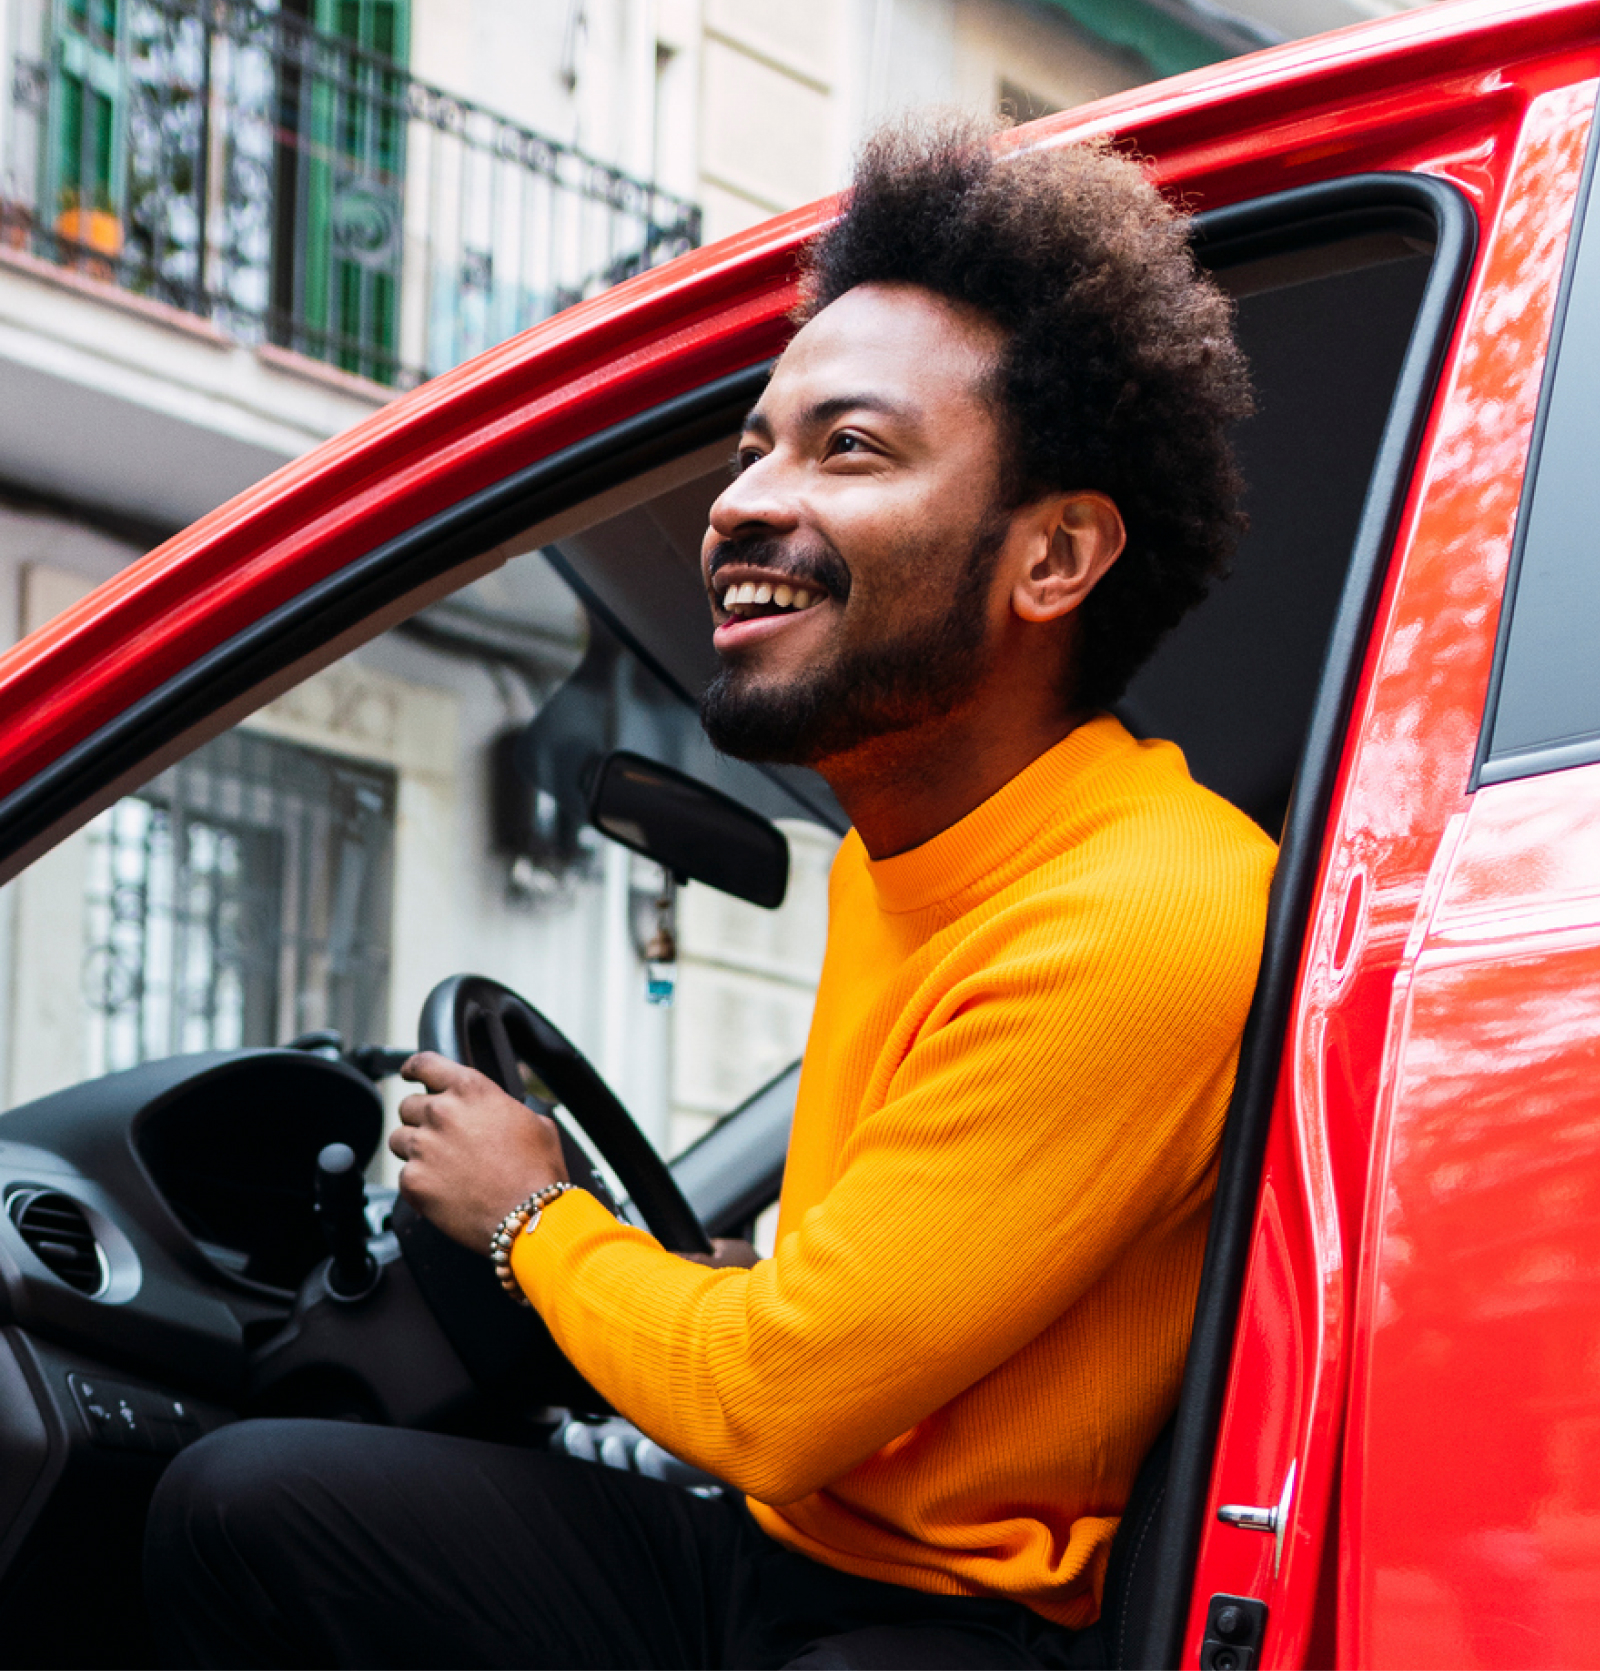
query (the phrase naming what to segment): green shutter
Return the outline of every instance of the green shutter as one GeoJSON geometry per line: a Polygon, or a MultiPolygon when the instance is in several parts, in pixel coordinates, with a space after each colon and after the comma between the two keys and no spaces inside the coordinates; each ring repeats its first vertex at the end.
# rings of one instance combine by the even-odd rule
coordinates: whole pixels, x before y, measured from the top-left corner
{"type": "MultiPolygon", "coordinates": [[[[307,109],[305,232],[301,245],[301,316],[311,332],[311,351],[345,369],[382,382],[393,382],[397,364],[405,148],[404,79],[385,74],[365,59],[331,50],[319,54],[307,109]]],[[[403,65],[409,49],[408,0],[317,0],[313,24],[322,33],[403,65]]]]}
{"type": "Polygon", "coordinates": [[[95,244],[113,254],[110,228],[103,217],[123,215],[126,189],[122,110],[125,96],[120,60],[123,6],[116,0],[53,0],[49,139],[44,160],[45,177],[40,198],[41,210],[68,241],[95,244]],[[91,228],[91,217],[99,217],[99,227],[91,228]]]}

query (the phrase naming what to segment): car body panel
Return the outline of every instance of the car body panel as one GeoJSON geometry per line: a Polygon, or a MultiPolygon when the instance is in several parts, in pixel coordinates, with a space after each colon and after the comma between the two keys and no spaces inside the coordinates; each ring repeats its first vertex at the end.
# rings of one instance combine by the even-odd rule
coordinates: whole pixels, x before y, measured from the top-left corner
{"type": "Polygon", "coordinates": [[[1600,1317],[1600,768],[1590,766],[1479,789],[1440,855],[1432,903],[1409,952],[1396,1004],[1395,1071],[1385,1090],[1374,1150],[1372,1207],[1356,1321],[1361,1346],[1352,1391],[1346,1467],[1349,1568],[1346,1658],[1361,1665],[1482,1667],[1592,1663],[1600,1586],[1600,1401],[1593,1390],[1600,1317]]]}
{"type": "MultiPolygon", "coordinates": [[[[1265,1664],[1367,1663],[1349,1644],[1357,1617],[1333,1618],[1336,1492],[1352,1342],[1352,1288],[1393,989],[1442,835],[1465,808],[1492,661],[1498,616],[1555,305],[1595,102],[1596,83],[1587,79],[1531,95],[1516,143],[1502,153],[1503,186],[1437,405],[1375,627],[1332,816],[1263,1180],[1255,1238],[1194,1596],[1186,1663],[1197,1663],[1207,1597],[1218,1592],[1262,1597],[1273,1607],[1265,1664]],[[1292,1461],[1297,1473],[1277,1574],[1273,1539],[1215,1521],[1221,1503],[1277,1504],[1292,1461]]],[[[1360,1567],[1365,1554],[1346,1541],[1343,1563],[1360,1567]]]]}

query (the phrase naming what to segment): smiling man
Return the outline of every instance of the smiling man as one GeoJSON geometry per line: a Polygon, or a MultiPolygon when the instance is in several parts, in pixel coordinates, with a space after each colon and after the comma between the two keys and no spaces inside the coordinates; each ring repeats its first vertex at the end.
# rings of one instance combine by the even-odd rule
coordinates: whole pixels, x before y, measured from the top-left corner
{"type": "Polygon", "coordinates": [[[149,1562],[159,1622],[174,1656],[231,1663],[962,1666],[1093,1663],[1106,1552],[1138,1464],[1175,1402],[1202,1256],[1216,1150],[1261,939],[1272,846],[1243,816],[1193,783],[1171,744],[1135,741],[1108,711],[1132,673],[1226,559],[1239,519],[1225,428],[1248,404],[1225,301],[1195,273],[1182,226],[1130,163],[1101,148],[1006,154],[986,134],[948,128],[891,132],[867,150],[846,214],[811,249],[800,326],[743,430],[733,480],[714,505],[702,557],[722,670],[703,701],[707,731],[731,755],[816,766],[853,820],[833,871],[828,950],[799,1092],[774,1256],[679,1259],[568,1184],[553,1128],[467,1068],[420,1055],[394,1142],[407,1198],[467,1246],[485,1250],[501,1225],[509,1275],[586,1377],[649,1435],[737,1488],[715,1500],[570,1460],[439,1436],[292,1424],[244,1424],[193,1448],[171,1470],[153,1512],[149,1562]]]}

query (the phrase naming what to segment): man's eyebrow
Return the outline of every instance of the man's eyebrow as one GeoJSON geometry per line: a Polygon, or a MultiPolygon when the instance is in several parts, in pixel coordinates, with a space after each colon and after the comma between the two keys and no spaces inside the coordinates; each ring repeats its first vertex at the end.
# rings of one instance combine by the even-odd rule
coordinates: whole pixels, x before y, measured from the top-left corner
{"type": "MultiPolygon", "coordinates": [[[[820,427],[852,412],[868,412],[904,422],[915,423],[920,415],[916,409],[881,396],[863,393],[834,396],[820,400],[805,408],[801,415],[801,426],[808,428],[820,427]]],[[[770,420],[758,409],[752,409],[743,420],[743,432],[771,442],[774,434],[770,420]]]]}
{"type": "Polygon", "coordinates": [[[864,393],[840,395],[823,399],[806,408],[801,421],[808,427],[818,427],[853,412],[867,412],[906,422],[915,422],[919,415],[916,409],[878,395],[864,393]]]}

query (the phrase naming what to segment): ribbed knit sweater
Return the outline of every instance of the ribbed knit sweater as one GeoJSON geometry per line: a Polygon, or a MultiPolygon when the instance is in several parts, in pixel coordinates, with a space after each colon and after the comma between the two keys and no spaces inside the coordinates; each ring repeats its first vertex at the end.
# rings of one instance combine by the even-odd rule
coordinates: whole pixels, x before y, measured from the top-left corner
{"type": "Polygon", "coordinates": [[[774,1253],[751,1270],[707,1268],[675,1257],[578,1190],[561,1197],[512,1251],[515,1274],[571,1360],[614,1405],[666,1448],[739,1486],[764,1530],[790,1548],[837,1568],[931,1592],[1007,1596],[1068,1627],[1097,1615],[1106,1551],[1141,1457],[1175,1403],[1202,1257],[1216,1149],[1259,954],[1274,847],[1242,814],[1194,783],[1172,744],[1138,741],[1105,716],[1077,729],[966,817],[917,849],[874,863],[853,832],[842,844],[831,877],[829,941],[800,1083],[774,1253]]]}

